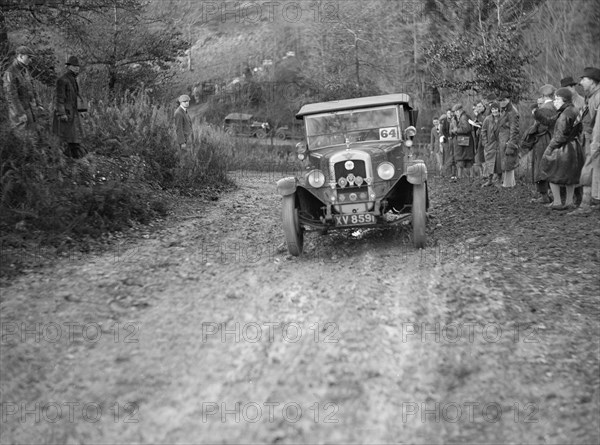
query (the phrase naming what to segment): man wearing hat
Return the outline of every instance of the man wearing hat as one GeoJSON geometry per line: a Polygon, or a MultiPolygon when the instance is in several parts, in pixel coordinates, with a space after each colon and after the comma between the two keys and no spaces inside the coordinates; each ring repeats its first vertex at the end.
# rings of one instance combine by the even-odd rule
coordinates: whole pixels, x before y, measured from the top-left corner
{"type": "Polygon", "coordinates": [[[580,184],[583,185],[583,195],[580,207],[568,215],[584,215],[589,214],[592,210],[592,199],[596,200],[600,200],[600,94],[600,69],[593,67],[586,67],[581,77],[580,83],[586,94],[586,105],[581,116],[583,124],[583,131],[585,147],[586,160],[580,176],[580,184]]]}
{"type": "Polygon", "coordinates": [[[36,113],[43,109],[37,96],[29,70],[29,66],[33,53],[29,47],[23,46],[19,46],[16,50],[16,58],[4,73],[3,80],[5,95],[8,105],[9,121],[10,125],[18,136],[25,138],[32,138],[36,142],[38,138],[37,118],[36,113]]]}
{"type": "MultiPolygon", "coordinates": [[[[553,125],[545,125],[536,119],[526,132],[521,143],[521,148],[526,152],[533,149],[531,160],[532,162],[532,173],[533,179],[540,197],[531,201],[546,204],[551,202],[549,195],[548,196],[549,186],[548,181],[544,179],[541,170],[541,162],[544,152],[552,137],[553,125]]],[[[539,88],[540,102],[538,106],[531,111],[535,115],[536,111],[547,119],[551,119],[556,114],[556,110],[553,104],[553,98],[556,88],[552,85],[546,84],[539,88]]]]}
{"type": "Polygon", "coordinates": [[[571,92],[573,96],[572,102],[576,109],[578,113],[582,111],[585,107],[585,99],[576,91],[575,87],[577,83],[571,76],[567,76],[560,81],[561,88],[568,88],[571,92]]]}
{"type": "Polygon", "coordinates": [[[56,94],[55,109],[53,121],[53,133],[58,136],[61,142],[66,145],[65,150],[66,155],[75,159],[85,156],[86,152],[81,146],[82,138],[83,134],[78,106],[78,98],[80,98],[80,92],[77,79],[80,69],[80,65],[77,56],[70,56],[67,60],[65,73],[57,80],[56,89],[56,94]]]}
{"type": "MultiPolygon", "coordinates": [[[[179,104],[174,114],[174,119],[178,144],[183,154],[191,155],[192,144],[193,142],[193,132],[191,119],[187,111],[190,103],[190,97],[186,94],[179,96],[178,100],[179,104]]],[[[181,157],[182,163],[184,162],[184,157],[181,157]]]]}

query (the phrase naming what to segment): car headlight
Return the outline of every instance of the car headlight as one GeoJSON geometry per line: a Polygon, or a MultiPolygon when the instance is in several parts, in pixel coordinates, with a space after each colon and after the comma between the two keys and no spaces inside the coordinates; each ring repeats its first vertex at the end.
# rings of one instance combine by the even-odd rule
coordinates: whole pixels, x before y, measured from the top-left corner
{"type": "Polygon", "coordinates": [[[317,188],[322,187],[325,183],[325,177],[323,173],[319,170],[312,170],[308,175],[308,181],[311,186],[315,188],[317,188]]]}
{"type": "Polygon", "coordinates": [[[411,138],[415,136],[417,131],[415,127],[413,126],[408,126],[404,131],[406,138],[411,138]]]}
{"type": "Polygon", "coordinates": [[[389,180],[393,177],[395,172],[395,168],[393,164],[389,162],[384,162],[380,164],[379,164],[377,168],[377,172],[380,178],[385,180],[389,180]]]}

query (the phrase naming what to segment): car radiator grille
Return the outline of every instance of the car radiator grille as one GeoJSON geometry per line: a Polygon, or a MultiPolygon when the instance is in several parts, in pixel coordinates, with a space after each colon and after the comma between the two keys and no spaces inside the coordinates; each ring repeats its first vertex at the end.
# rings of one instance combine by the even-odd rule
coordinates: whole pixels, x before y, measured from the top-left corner
{"type": "Polygon", "coordinates": [[[366,171],[365,162],[361,160],[353,160],[354,166],[353,170],[347,170],[345,167],[345,161],[338,162],[334,165],[335,179],[337,184],[336,189],[350,192],[365,191],[368,189],[368,186],[364,180],[366,177],[366,171]],[[348,178],[349,174],[353,174],[355,177],[359,176],[363,178],[363,183],[359,188],[356,184],[352,185],[349,184],[342,188],[337,181],[342,177],[348,178]]]}

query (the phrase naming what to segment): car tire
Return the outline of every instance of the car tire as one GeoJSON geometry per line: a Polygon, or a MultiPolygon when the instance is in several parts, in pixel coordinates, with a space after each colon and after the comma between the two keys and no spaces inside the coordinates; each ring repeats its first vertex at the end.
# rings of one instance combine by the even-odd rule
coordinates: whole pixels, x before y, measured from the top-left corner
{"type": "Polygon", "coordinates": [[[229,136],[235,136],[235,131],[232,127],[228,127],[227,129],[226,127],[225,133],[229,136]]]}
{"type": "Polygon", "coordinates": [[[298,210],[296,206],[296,194],[291,194],[293,195],[283,196],[282,215],[283,227],[289,253],[294,256],[298,256],[302,253],[303,247],[304,229],[300,226],[298,218],[298,210]]]}
{"type": "Polygon", "coordinates": [[[261,128],[262,129],[257,130],[255,134],[257,138],[262,139],[266,138],[267,134],[265,130],[261,128]]]}
{"type": "Polygon", "coordinates": [[[285,132],[283,131],[276,133],[276,135],[277,139],[282,140],[286,140],[287,137],[285,132]]]}
{"type": "Polygon", "coordinates": [[[415,184],[413,187],[412,220],[413,232],[413,243],[416,248],[424,248],[426,244],[426,223],[427,219],[426,210],[426,184],[415,184]]]}

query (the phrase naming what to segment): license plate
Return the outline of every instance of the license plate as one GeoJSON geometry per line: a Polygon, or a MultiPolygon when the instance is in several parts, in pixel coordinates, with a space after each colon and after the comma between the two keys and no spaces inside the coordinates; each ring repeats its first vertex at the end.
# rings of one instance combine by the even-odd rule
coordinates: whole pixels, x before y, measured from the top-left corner
{"type": "Polygon", "coordinates": [[[334,215],[335,221],[336,226],[354,226],[359,225],[374,224],[376,221],[374,215],[368,213],[366,214],[356,214],[338,215],[334,215]]]}

